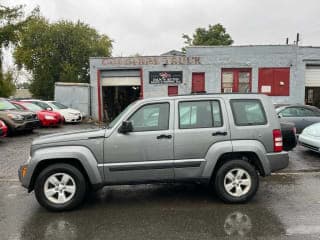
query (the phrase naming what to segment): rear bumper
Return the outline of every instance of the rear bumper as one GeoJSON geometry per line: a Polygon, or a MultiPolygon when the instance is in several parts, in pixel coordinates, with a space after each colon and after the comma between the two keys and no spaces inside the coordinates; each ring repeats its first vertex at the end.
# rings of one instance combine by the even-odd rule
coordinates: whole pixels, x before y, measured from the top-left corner
{"type": "Polygon", "coordinates": [[[283,151],[284,152],[274,153],[270,153],[266,154],[267,157],[269,162],[270,168],[270,172],[274,172],[283,169],[287,167],[289,163],[289,157],[288,153],[283,151]]]}

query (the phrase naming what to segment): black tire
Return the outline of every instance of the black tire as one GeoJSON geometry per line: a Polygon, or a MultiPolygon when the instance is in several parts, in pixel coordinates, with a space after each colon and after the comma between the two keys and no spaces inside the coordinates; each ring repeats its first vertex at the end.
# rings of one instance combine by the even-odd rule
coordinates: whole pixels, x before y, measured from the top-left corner
{"type": "Polygon", "coordinates": [[[71,165],[67,164],[60,163],[58,164],[54,164],[49,166],[40,172],[40,173],[36,180],[34,189],[36,198],[40,205],[51,211],[64,211],[71,210],[79,206],[83,201],[85,197],[87,190],[87,183],[85,178],[81,172],[75,167],[71,165]],[[51,201],[46,197],[44,192],[45,184],[46,180],[51,176],[58,173],[63,173],[67,174],[72,177],[75,183],[75,192],[72,198],[68,201],[62,204],[58,204],[51,201]]]}
{"type": "MultiPolygon", "coordinates": [[[[243,160],[230,160],[225,163],[219,168],[214,177],[214,187],[216,193],[220,199],[227,203],[243,203],[249,201],[256,193],[258,189],[259,185],[259,177],[255,168],[249,163],[243,160]],[[248,178],[250,178],[251,182],[250,186],[246,188],[245,186],[241,186],[240,182],[240,189],[245,188],[244,194],[239,196],[235,196],[230,193],[226,190],[225,183],[225,178],[228,173],[233,170],[237,173],[235,169],[240,169],[245,171],[248,175],[248,178]]],[[[235,183],[235,187],[230,190],[232,192],[236,191],[237,184],[235,183]]]]}

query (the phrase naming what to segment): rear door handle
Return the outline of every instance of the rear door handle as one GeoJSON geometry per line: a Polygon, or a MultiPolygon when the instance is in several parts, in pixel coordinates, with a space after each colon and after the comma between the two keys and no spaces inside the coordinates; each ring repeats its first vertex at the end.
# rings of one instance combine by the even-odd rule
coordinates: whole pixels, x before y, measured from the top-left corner
{"type": "Polygon", "coordinates": [[[227,132],[226,132],[216,131],[218,132],[214,132],[213,131],[212,136],[219,136],[217,135],[226,136],[227,134],[227,132]]]}
{"type": "Polygon", "coordinates": [[[172,137],[172,135],[168,135],[162,134],[156,137],[158,139],[164,139],[162,138],[171,139],[172,137]]]}

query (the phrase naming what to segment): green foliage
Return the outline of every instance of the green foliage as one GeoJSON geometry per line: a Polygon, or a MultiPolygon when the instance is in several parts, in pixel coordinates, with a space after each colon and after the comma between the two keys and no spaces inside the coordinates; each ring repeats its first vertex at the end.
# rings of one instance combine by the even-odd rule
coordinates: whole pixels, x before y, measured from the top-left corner
{"type": "Polygon", "coordinates": [[[18,41],[18,33],[21,28],[25,22],[21,20],[24,15],[23,8],[23,6],[21,5],[11,8],[1,5],[0,6],[0,40],[1,48],[3,47],[7,47],[10,43],[14,43],[18,41]]]}
{"type": "MultiPolygon", "coordinates": [[[[182,38],[186,41],[183,42],[188,46],[214,46],[225,45],[229,45],[233,44],[233,41],[231,37],[227,32],[226,34],[226,29],[221,24],[217,24],[215,25],[209,25],[208,29],[202,28],[197,28],[195,32],[192,37],[192,38],[188,35],[187,34],[183,34],[182,38]]],[[[185,50],[185,48],[182,49],[185,50]]]]}
{"type": "Polygon", "coordinates": [[[68,21],[61,21],[54,23],[50,23],[38,14],[34,14],[28,21],[19,35],[20,41],[15,49],[14,54],[16,64],[20,67],[24,66],[28,70],[32,73],[32,78],[30,89],[34,96],[45,99],[49,99],[53,97],[54,91],[54,83],[58,81],[77,82],[89,82],[89,57],[104,56],[111,56],[112,42],[108,36],[99,34],[96,30],[79,21],[75,23],[68,21]]]}
{"type": "Polygon", "coordinates": [[[15,92],[16,89],[14,83],[13,79],[13,75],[12,72],[7,72],[5,73],[0,75],[0,97],[8,97],[12,96],[15,92]]]}

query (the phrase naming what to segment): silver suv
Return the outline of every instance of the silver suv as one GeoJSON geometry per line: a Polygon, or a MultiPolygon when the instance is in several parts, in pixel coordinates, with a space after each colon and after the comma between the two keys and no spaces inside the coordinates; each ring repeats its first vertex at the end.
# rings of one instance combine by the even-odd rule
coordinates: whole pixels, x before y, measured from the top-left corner
{"type": "Polygon", "coordinates": [[[38,202],[47,209],[57,211],[73,209],[82,202],[88,190],[97,189],[107,185],[115,185],[160,182],[200,182],[210,184],[220,198],[225,202],[234,203],[246,202],[254,196],[258,188],[259,182],[259,176],[268,176],[274,171],[285,168],[288,164],[288,154],[282,150],[282,139],[279,122],[273,106],[268,96],[257,94],[210,94],[169,97],[140,100],[131,104],[105,129],[91,130],[50,135],[39,138],[33,141],[28,162],[19,168],[19,177],[22,185],[30,191],[34,190],[38,202]]]}

